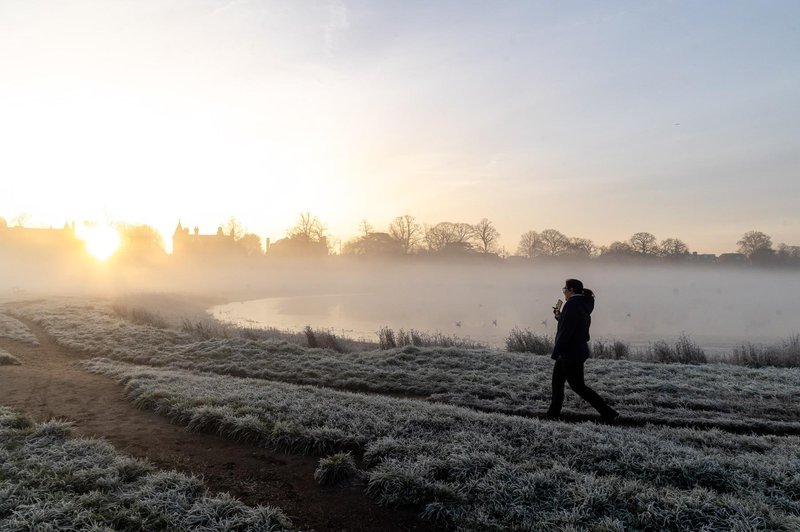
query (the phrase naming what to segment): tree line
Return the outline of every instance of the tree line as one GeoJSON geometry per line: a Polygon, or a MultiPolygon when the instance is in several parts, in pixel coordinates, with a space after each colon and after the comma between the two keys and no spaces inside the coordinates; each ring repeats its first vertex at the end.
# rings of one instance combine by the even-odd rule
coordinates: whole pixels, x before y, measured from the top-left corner
{"type": "MultiPolygon", "coordinates": [[[[419,223],[411,214],[395,217],[385,231],[378,231],[365,219],[359,225],[360,235],[344,243],[340,251],[342,255],[435,254],[452,254],[476,253],[507,258],[512,254],[499,245],[500,234],[492,222],[485,217],[475,224],[445,221],[430,225],[419,223]]],[[[528,259],[551,258],[678,260],[696,256],[684,241],[676,237],[670,237],[660,240],[650,232],[636,232],[624,241],[615,241],[608,245],[597,245],[589,238],[571,237],[555,229],[545,229],[540,231],[530,230],[522,234],[517,245],[515,256],[528,259]]],[[[770,236],[760,231],[753,230],[745,233],[737,243],[737,252],[728,254],[731,260],[739,259],[761,265],[800,264],[800,246],[781,244],[774,248],[770,236]]],[[[289,231],[290,236],[299,234],[308,239],[319,238],[325,234],[325,227],[314,216],[304,212],[297,226],[289,231]],[[310,219],[315,230],[312,236],[299,229],[308,225],[310,219]]]]}
{"type": "MultiPolygon", "coordinates": [[[[269,249],[270,253],[306,255],[302,250],[313,249],[316,255],[338,254],[356,256],[437,255],[459,256],[477,254],[507,258],[514,256],[531,260],[559,258],[635,260],[677,260],[695,255],[684,241],[674,236],[660,240],[650,232],[636,232],[625,241],[615,241],[607,245],[599,245],[587,238],[568,236],[556,229],[530,230],[521,235],[514,254],[499,245],[500,234],[490,219],[484,218],[475,223],[442,221],[435,224],[419,223],[414,216],[407,214],[395,217],[384,231],[376,230],[366,219],[359,222],[359,235],[343,243],[329,236],[326,226],[313,214],[305,212],[299,215],[295,224],[286,231],[286,236],[269,249]]],[[[770,236],[760,231],[747,231],[736,243],[739,257],[749,263],[763,265],[800,264],[800,246],[781,243],[774,247],[770,236]]],[[[150,226],[142,224],[134,225],[121,223],[117,225],[121,240],[120,255],[132,255],[164,252],[164,242],[159,232],[150,226]]],[[[265,249],[259,236],[247,230],[235,216],[220,224],[219,232],[232,236],[245,256],[264,256],[265,249]]],[[[0,228],[9,227],[4,219],[0,218],[0,228]]]]}

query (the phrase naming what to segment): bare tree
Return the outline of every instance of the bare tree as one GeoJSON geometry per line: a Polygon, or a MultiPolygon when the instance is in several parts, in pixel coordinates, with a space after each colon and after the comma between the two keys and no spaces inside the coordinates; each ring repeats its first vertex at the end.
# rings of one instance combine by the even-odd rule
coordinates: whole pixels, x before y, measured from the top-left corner
{"type": "Polygon", "coordinates": [[[12,224],[17,227],[24,227],[30,218],[30,214],[24,212],[19,214],[12,219],[12,224]]]}
{"type": "Polygon", "coordinates": [[[461,243],[466,244],[470,243],[474,237],[474,232],[473,227],[471,224],[460,222],[451,224],[452,243],[461,243]]]}
{"type": "Polygon", "coordinates": [[[500,234],[493,225],[487,218],[484,218],[472,227],[472,233],[479,244],[482,252],[487,253],[493,252],[496,248],[500,234]]]}
{"type": "Polygon", "coordinates": [[[471,225],[466,223],[441,222],[433,226],[426,226],[424,238],[429,250],[434,252],[442,250],[450,244],[460,244],[465,248],[469,248],[471,244],[470,241],[473,235],[473,230],[471,225]]]}
{"type": "Polygon", "coordinates": [[[657,238],[649,232],[637,232],[629,238],[629,243],[633,251],[642,255],[655,255],[658,251],[657,238]]]}
{"type": "Polygon", "coordinates": [[[634,250],[628,242],[614,241],[609,246],[601,248],[601,254],[605,255],[626,256],[634,254],[634,250]]]}
{"type": "Polygon", "coordinates": [[[372,232],[367,235],[355,238],[344,244],[342,254],[348,255],[395,256],[405,253],[400,242],[392,237],[387,233],[381,232],[372,232]]]}
{"type": "Polygon", "coordinates": [[[359,224],[359,228],[365,237],[372,233],[374,228],[373,227],[366,219],[363,219],[359,224]]]}
{"type": "Polygon", "coordinates": [[[391,223],[389,227],[389,235],[401,244],[405,254],[411,253],[415,251],[421,241],[423,229],[420,224],[416,223],[415,218],[409,215],[403,215],[395,218],[391,223]]]}
{"type": "Polygon", "coordinates": [[[238,241],[239,245],[241,245],[244,250],[246,255],[251,256],[260,256],[264,252],[262,247],[261,238],[257,235],[253,233],[246,233],[238,241]]]}
{"type": "Polygon", "coordinates": [[[436,252],[442,250],[449,243],[453,241],[452,228],[452,224],[448,222],[442,222],[432,226],[425,226],[424,239],[429,251],[436,252]]]}
{"type": "Polygon", "coordinates": [[[532,259],[540,254],[541,246],[541,242],[538,233],[531,230],[522,234],[517,250],[517,254],[532,259]]]}
{"type": "Polygon", "coordinates": [[[570,243],[568,238],[562,233],[554,229],[544,229],[539,235],[541,246],[542,254],[549,256],[561,256],[568,250],[570,243]]]}
{"type": "Polygon", "coordinates": [[[663,240],[659,246],[659,251],[662,256],[667,257],[673,257],[687,254],[689,252],[688,247],[682,240],[675,238],[668,238],[663,240]]]}
{"type": "Polygon", "coordinates": [[[237,241],[243,237],[245,233],[245,229],[243,225],[235,216],[231,216],[224,224],[221,224],[224,233],[232,235],[237,241]]]}
{"type": "Polygon", "coordinates": [[[569,239],[569,251],[573,254],[577,256],[590,257],[594,255],[596,251],[596,247],[592,240],[584,238],[575,237],[569,239]]]}
{"type": "Polygon", "coordinates": [[[761,250],[772,250],[772,244],[771,237],[762,232],[753,230],[745,233],[737,243],[739,247],[739,252],[752,259],[754,255],[761,250]]]}
{"type": "Polygon", "coordinates": [[[778,244],[778,249],[777,251],[779,256],[785,258],[797,259],[800,258],[800,246],[792,245],[788,245],[784,243],[778,244]]]}
{"type": "Polygon", "coordinates": [[[134,248],[137,250],[157,250],[164,251],[164,241],[159,231],[149,225],[143,224],[138,225],[123,223],[116,223],[115,228],[120,237],[120,249],[134,248]]]}
{"type": "Polygon", "coordinates": [[[287,235],[291,238],[295,239],[299,238],[315,242],[322,241],[325,237],[325,226],[320,222],[316,216],[308,212],[300,214],[298,221],[295,225],[287,231],[287,235]]]}

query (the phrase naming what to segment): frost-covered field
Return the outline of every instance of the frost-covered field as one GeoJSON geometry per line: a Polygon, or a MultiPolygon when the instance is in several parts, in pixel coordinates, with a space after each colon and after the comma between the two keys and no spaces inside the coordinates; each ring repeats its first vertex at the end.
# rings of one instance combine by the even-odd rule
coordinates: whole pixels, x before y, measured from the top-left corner
{"type": "Polygon", "coordinates": [[[26,325],[22,323],[18,320],[6,314],[0,312],[0,337],[4,337],[13,340],[37,346],[38,342],[36,338],[26,325]]]}
{"type": "Polygon", "coordinates": [[[22,363],[16,357],[4,349],[0,348],[0,366],[5,365],[19,365],[22,363]]]}
{"type": "MultiPolygon", "coordinates": [[[[551,361],[543,357],[491,351],[410,348],[362,353],[342,354],[267,341],[216,339],[197,342],[185,334],[126,322],[104,305],[31,304],[17,311],[40,324],[61,344],[103,358],[84,362],[86,368],[124,382],[132,400],[194,430],[210,430],[231,437],[297,452],[355,452],[368,479],[368,492],[382,503],[419,505],[425,517],[457,528],[551,530],[557,528],[683,530],[797,530],[800,526],[800,438],[795,435],[732,434],[729,430],[797,434],[800,415],[800,371],[793,369],[752,369],[722,364],[697,366],[663,365],[609,360],[591,361],[587,378],[628,417],[652,423],[644,427],[602,426],[591,423],[564,424],[501,414],[542,412],[548,405],[551,361]],[[384,396],[380,393],[421,396],[447,404],[384,396]],[[717,427],[705,430],[665,426],[670,424],[717,427]],[[325,388],[368,389],[368,395],[325,388]],[[477,412],[463,406],[477,406],[490,412],[477,412]]],[[[567,405],[577,412],[586,410],[577,402],[567,405]]]]}
{"type": "Polygon", "coordinates": [[[613,530],[636,529],[798,529],[800,519],[800,438],[733,435],[725,432],[653,427],[634,430],[583,423],[570,425],[474,411],[457,407],[424,403],[417,401],[336,391],[323,388],[131,365],[102,358],[83,363],[89,370],[111,376],[125,384],[129,396],[138,406],[153,410],[193,430],[203,430],[298,452],[347,450],[362,451],[369,481],[368,492],[380,501],[391,504],[420,504],[426,517],[460,527],[480,530],[489,528],[550,530],[562,526],[603,527],[613,530]]]}
{"type": "MultiPolygon", "coordinates": [[[[183,333],[128,323],[102,305],[74,306],[37,304],[20,312],[41,324],[60,343],[89,354],[134,363],[330,387],[424,397],[433,401],[476,408],[484,411],[529,415],[543,414],[549,403],[552,362],[548,357],[498,351],[408,347],[385,351],[338,353],[328,350],[310,349],[283,342],[251,340],[240,338],[213,339],[197,342],[183,333]]],[[[587,363],[587,380],[631,421],[743,431],[800,434],[800,369],[750,368],[726,364],[688,365],[593,359],[587,363]]],[[[572,394],[568,394],[564,413],[591,414],[591,408],[572,394]]]]}
{"type": "Polygon", "coordinates": [[[160,471],[143,461],[120,455],[109,445],[101,441],[71,438],[69,424],[57,421],[35,424],[5,407],[0,407],[0,529],[5,531],[54,530],[198,530],[278,531],[291,528],[289,521],[279,509],[266,506],[250,507],[226,495],[209,498],[200,479],[171,471],[160,471]]]}

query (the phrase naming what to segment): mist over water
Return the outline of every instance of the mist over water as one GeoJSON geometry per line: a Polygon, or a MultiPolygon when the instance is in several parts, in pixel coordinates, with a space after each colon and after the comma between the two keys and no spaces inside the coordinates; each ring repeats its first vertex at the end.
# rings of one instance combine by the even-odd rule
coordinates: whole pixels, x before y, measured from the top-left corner
{"type": "Polygon", "coordinates": [[[710,352],[723,352],[743,343],[768,343],[777,341],[797,332],[800,313],[800,277],[795,272],[753,269],[623,266],[569,264],[557,266],[521,267],[497,266],[473,268],[416,265],[398,269],[372,271],[359,282],[352,278],[346,283],[347,289],[252,299],[240,297],[240,301],[214,307],[211,312],[219,319],[249,326],[268,326],[296,330],[308,325],[357,338],[376,340],[376,331],[383,326],[458,335],[502,347],[512,327],[526,328],[539,333],[554,334],[556,326],[551,310],[567,277],[579,278],[596,293],[596,307],[593,316],[592,335],[594,339],[622,339],[634,345],[642,345],[655,340],[672,340],[685,333],[710,352]]]}
{"type": "Polygon", "coordinates": [[[658,340],[672,340],[685,333],[710,352],[726,351],[743,343],[773,343],[800,332],[800,276],[796,269],[648,264],[619,265],[594,261],[553,263],[468,260],[437,260],[409,257],[378,261],[330,257],[319,260],[182,261],[165,259],[157,263],[121,263],[89,266],[79,261],[72,262],[0,260],[0,300],[62,295],[107,296],[156,293],[199,295],[230,302],[210,309],[216,318],[240,324],[298,330],[308,325],[352,337],[376,341],[376,331],[384,326],[466,337],[500,348],[514,326],[551,336],[557,327],[550,310],[559,297],[565,279],[573,276],[595,291],[597,297],[592,328],[592,339],[621,339],[635,346],[658,340]]]}

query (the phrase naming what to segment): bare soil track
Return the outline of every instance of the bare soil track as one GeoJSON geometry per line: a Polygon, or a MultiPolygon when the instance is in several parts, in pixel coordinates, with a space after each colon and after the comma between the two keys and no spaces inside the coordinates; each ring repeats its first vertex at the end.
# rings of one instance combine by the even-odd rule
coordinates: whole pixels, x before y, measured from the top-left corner
{"type": "Polygon", "coordinates": [[[0,337],[0,347],[10,352],[23,363],[19,366],[0,366],[0,405],[9,406],[39,421],[55,418],[71,421],[78,435],[106,440],[122,453],[148,460],[158,467],[200,475],[211,492],[227,492],[247,503],[276,505],[283,509],[299,529],[322,531],[419,531],[436,530],[429,523],[419,520],[415,510],[380,507],[363,493],[363,487],[330,488],[318,486],[312,477],[319,457],[292,455],[230,441],[214,435],[191,433],[153,413],[137,409],[125,398],[123,387],[107,378],[89,373],[75,366],[74,362],[86,357],[58,345],[37,324],[23,320],[40,341],[37,347],[0,337]]]}

